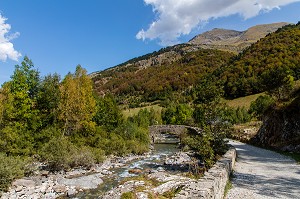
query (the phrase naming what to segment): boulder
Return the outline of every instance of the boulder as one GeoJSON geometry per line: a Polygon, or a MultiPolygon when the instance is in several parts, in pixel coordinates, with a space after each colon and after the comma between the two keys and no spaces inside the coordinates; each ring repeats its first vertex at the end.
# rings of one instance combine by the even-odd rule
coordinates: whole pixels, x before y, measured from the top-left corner
{"type": "Polygon", "coordinates": [[[130,169],[128,172],[132,174],[141,174],[143,171],[142,170],[138,168],[133,168],[135,169],[130,169]]]}
{"type": "Polygon", "coordinates": [[[28,188],[33,187],[35,186],[35,182],[33,180],[23,179],[18,179],[16,180],[11,184],[15,187],[21,186],[26,187],[28,188]]]}
{"type": "Polygon", "coordinates": [[[67,190],[65,185],[55,185],[53,188],[53,190],[57,193],[65,193],[67,190]]]}

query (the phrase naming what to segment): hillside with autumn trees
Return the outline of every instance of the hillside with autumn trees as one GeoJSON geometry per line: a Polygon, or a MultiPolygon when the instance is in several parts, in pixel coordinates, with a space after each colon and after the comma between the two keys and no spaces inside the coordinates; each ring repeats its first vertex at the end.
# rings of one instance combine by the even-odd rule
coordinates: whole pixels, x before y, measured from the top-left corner
{"type": "Polygon", "coordinates": [[[189,45],[177,46],[173,47],[183,55],[178,59],[173,58],[172,61],[156,64],[152,66],[142,67],[133,63],[149,58],[160,53],[168,52],[170,48],[140,57],[113,68],[104,71],[92,76],[95,85],[94,89],[101,95],[105,93],[112,93],[117,95],[120,103],[131,104],[136,104],[158,100],[164,100],[176,93],[185,93],[192,90],[204,79],[209,76],[220,85],[224,87],[225,96],[229,98],[236,98],[266,91],[274,89],[282,84],[291,76],[296,80],[300,78],[299,63],[300,59],[299,52],[300,47],[299,40],[300,34],[299,23],[296,25],[287,25],[261,39],[237,55],[226,51],[207,49],[200,49],[190,52],[184,51],[189,45]],[[134,95],[134,100],[131,99],[134,95]]]}

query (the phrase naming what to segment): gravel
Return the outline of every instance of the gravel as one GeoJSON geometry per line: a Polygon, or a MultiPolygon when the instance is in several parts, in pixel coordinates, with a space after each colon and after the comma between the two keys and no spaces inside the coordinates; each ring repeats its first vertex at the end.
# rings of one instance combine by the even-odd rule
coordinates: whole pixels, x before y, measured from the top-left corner
{"type": "Polygon", "coordinates": [[[228,199],[261,199],[286,198],[284,199],[293,198],[300,199],[300,165],[290,158],[274,152],[249,145],[235,141],[230,141],[230,144],[236,147],[238,155],[237,161],[235,165],[234,172],[232,178],[232,188],[228,193],[226,197],[228,199]]]}

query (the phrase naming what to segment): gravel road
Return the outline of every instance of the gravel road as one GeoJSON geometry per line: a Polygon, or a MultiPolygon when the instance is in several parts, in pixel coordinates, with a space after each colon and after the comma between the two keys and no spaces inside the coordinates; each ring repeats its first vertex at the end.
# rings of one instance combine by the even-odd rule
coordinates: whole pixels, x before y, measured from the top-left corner
{"type": "Polygon", "coordinates": [[[233,141],[229,143],[236,147],[238,156],[235,166],[232,181],[233,187],[227,195],[226,199],[253,199],[288,198],[295,198],[300,199],[300,165],[290,158],[271,151],[259,148],[239,142],[233,141]]]}

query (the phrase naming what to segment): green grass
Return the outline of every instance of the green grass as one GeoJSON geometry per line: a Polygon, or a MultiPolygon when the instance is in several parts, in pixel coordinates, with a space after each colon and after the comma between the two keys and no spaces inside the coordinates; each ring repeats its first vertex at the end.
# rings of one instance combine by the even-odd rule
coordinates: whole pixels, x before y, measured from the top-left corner
{"type": "Polygon", "coordinates": [[[255,101],[259,96],[264,95],[264,93],[258,93],[260,94],[256,94],[243,97],[237,98],[232,100],[228,100],[224,99],[223,102],[227,104],[229,106],[233,108],[244,107],[247,109],[249,109],[251,104],[251,102],[255,101]]]}
{"type": "Polygon", "coordinates": [[[123,110],[122,112],[125,118],[131,117],[135,115],[142,109],[146,109],[151,110],[149,109],[153,108],[155,112],[161,112],[162,109],[163,108],[158,105],[151,105],[149,106],[141,107],[137,108],[127,109],[123,110]]]}
{"type": "Polygon", "coordinates": [[[232,185],[231,179],[229,179],[226,184],[224,192],[224,199],[226,197],[230,189],[232,189],[233,186],[232,185]]]}

